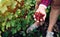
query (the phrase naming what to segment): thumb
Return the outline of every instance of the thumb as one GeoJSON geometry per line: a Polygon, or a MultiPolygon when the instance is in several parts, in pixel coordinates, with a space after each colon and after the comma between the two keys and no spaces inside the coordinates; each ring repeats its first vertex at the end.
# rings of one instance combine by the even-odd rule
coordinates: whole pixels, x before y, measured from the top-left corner
{"type": "Polygon", "coordinates": [[[35,8],[36,11],[38,9],[38,5],[36,3],[35,8]]]}
{"type": "Polygon", "coordinates": [[[45,21],[46,15],[46,13],[43,18],[44,22],[45,21]]]}

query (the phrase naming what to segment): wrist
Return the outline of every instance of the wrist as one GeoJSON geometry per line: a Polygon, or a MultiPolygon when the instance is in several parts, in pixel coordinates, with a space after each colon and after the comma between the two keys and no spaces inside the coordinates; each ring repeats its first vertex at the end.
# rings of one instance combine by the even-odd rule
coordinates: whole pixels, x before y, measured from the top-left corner
{"type": "Polygon", "coordinates": [[[48,7],[46,5],[42,4],[40,4],[39,7],[40,8],[46,9],[48,7]]]}

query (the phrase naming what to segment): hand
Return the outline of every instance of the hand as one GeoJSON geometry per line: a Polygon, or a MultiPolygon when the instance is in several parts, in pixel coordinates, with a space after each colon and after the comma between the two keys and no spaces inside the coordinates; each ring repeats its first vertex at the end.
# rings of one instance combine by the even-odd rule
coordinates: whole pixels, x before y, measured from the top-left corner
{"type": "Polygon", "coordinates": [[[34,20],[38,22],[43,21],[45,21],[46,15],[46,10],[45,12],[46,8],[42,6],[39,6],[39,7],[36,11],[34,15],[34,20]]]}
{"type": "Polygon", "coordinates": [[[39,27],[39,22],[36,22],[30,26],[27,30],[26,32],[28,33],[39,27]]]}
{"type": "Polygon", "coordinates": [[[28,28],[26,32],[28,33],[39,27],[39,23],[41,26],[44,22],[42,21],[45,20],[46,16],[45,9],[47,8],[40,6],[37,10],[35,14],[34,13],[34,17],[36,20],[34,21],[39,21],[41,22],[36,22],[28,28]]]}

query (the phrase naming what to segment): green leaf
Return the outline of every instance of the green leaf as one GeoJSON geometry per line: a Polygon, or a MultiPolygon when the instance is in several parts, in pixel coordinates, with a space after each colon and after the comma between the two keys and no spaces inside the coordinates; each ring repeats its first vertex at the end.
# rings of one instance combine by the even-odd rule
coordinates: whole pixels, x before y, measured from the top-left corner
{"type": "Polygon", "coordinates": [[[9,22],[7,22],[6,26],[6,30],[7,29],[11,26],[9,22]]]}
{"type": "Polygon", "coordinates": [[[14,34],[18,31],[16,29],[12,28],[11,32],[13,33],[11,34],[14,34]]]}
{"type": "Polygon", "coordinates": [[[13,0],[11,0],[12,2],[11,9],[14,9],[16,6],[17,2],[13,0]]]}
{"type": "Polygon", "coordinates": [[[10,20],[13,18],[13,14],[12,13],[8,13],[10,14],[6,17],[10,20]]]}
{"type": "Polygon", "coordinates": [[[4,28],[3,25],[1,29],[3,33],[5,31],[5,27],[4,28]]]}
{"type": "Polygon", "coordinates": [[[4,22],[3,21],[2,26],[5,26],[6,24],[6,22],[4,22]]]}
{"type": "Polygon", "coordinates": [[[6,6],[2,6],[4,7],[0,8],[1,13],[4,13],[7,9],[7,7],[6,6]]]}
{"type": "Polygon", "coordinates": [[[16,0],[20,2],[22,1],[20,0],[16,0]]]}
{"type": "Polygon", "coordinates": [[[17,31],[20,31],[21,29],[21,25],[19,24],[16,28],[17,31]]]}
{"type": "Polygon", "coordinates": [[[10,22],[12,27],[16,26],[15,25],[15,20],[11,20],[10,22]]]}

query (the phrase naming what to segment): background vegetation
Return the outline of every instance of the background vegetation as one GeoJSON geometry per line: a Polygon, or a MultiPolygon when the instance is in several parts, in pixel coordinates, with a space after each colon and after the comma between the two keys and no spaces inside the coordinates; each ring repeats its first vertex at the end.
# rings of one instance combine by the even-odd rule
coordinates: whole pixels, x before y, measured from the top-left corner
{"type": "MultiPolygon", "coordinates": [[[[39,30],[35,30],[32,32],[28,34],[26,33],[26,29],[31,25],[34,23],[33,16],[33,15],[35,11],[35,5],[36,1],[34,0],[0,0],[0,37],[40,37],[42,34],[43,33],[39,30]]],[[[50,6],[48,6],[47,11],[46,9],[47,15],[50,15],[49,14],[50,10],[50,6]]],[[[48,17],[50,16],[48,16],[46,16],[48,17]]]]}

